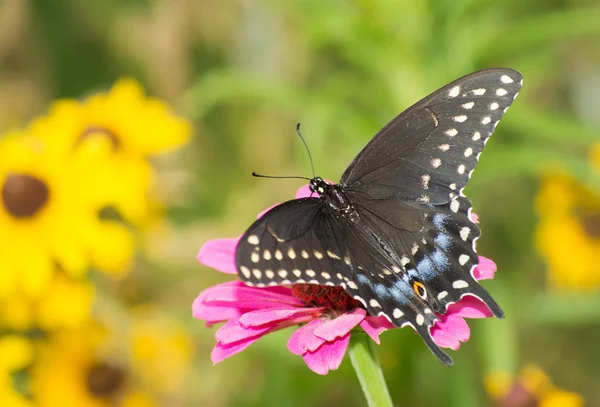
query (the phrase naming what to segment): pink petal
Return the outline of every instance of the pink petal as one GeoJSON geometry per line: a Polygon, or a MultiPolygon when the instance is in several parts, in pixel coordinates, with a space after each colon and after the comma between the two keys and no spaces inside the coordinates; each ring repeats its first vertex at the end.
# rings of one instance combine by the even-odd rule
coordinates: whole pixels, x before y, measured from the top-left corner
{"type": "Polygon", "coordinates": [[[249,327],[245,327],[239,324],[239,321],[233,319],[228,321],[218,329],[215,335],[217,342],[226,345],[241,341],[245,341],[249,339],[261,337],[275,328],[271,325],[269,325],[257,328],[249,327]]]}
{"type": "Polygon", "coordinates": [[[260,339],[260,336],[258,337],[232,344],[226,345],[219,343],[216,344],[211,353],[211,360],[213,364],[216,364],[227,358],[236,354],[244,350],[259,339],[260,339]]]}
{"type": "Polygon", "coordinates": [[[323,322],[320,318],[312,321],[296,330],[292,335],[288,341],[288,350],[292,353],[298,355],[302,355],[309,351],[313,351],[319,348],[326,341],[314,335],[314,330],[323,324],[323,322]]]}
{"type": "Polygon", "coordinates": [[[217,285],[207,289],[200,293],[197,299],[206,305],[221,306],[228,306],[245,309],[280,308],[285,305],[291,307],[304,307],[305,304],[293,296],[291,289],[284,287],[273,287],[267,288],[249,287],[239,281],[234,281],[217,285]]]}
{"type": "Polygon", "coordinates": [[[474,223],[479,223],[479,218],[477,214],[473,212],[472,211],[470,218],[474,223]]]}
{"type": "Polygon", "coordinates": [[[332,342],[326,342],[316,350],[307,352],[303,356],[304,360],[308,367],[316,373],[322,375],[327,374],[330,370],[334,370],[338,369],[343,359],[349,343],[350,333],[332,342]]]}
{"type": "Polygon", "coordinates": [[[202,301],[199,297],[194,300],[192,308],[193,317],[202,320],[206,321],[206,325],[208,326],[231,319],[237,319],[242,316],[245,311],[244,310],[229,306],[218,306],[208,305],[202,302],[202,301]]]}
{"type": "Polygon", "coordinates": [[[240,238],[225,238],[207,241],[201,248],[197,256],[197,260],[202,264],[228,274],[237,274],[235,263],[235,252],[239,239],[240,238]]]}
{"type": "Polygon", "coordinates": [[[319,337],[329,342],[346,335],[365,318],[366,314],[365,310],[361,308],[357,308],[353,312],[344,314],[334,319],[325,321],[323,324],[315,329],[314,334],[319,337]]]}
{"type": "Polygon", "coordinates": [[[494,273],[496,272],[497,268],[496,264],[491,260],[483,256],[479,256],[479,263],[474,270],[473,274],[475,279],[479,280],[486,279],[490,279],[494,278],[494,273]]]}
{"type": "Polygon", "coordinates": [[[384,316],[379,317],[367,316],[360,324],[363,330],[379,345],[380,343],[379,335],[383,332],[394,327],[384,316]]]}
{"type": "Polygon", "coordinates": [[[287,320],[292,320],[298,323],[314,319],[324,308],[305,308],[283,309],[277,309],[272,308],[268,309],[261,309],[246,313],[239,319],[240,326],[257,328],[266,325],[272,325],[287,320]]]}
{"type": "Polygon", "coordinates": [[[450,349],[457,350],[460,346],[460,342],[466,342],[470,336],[470,330],[467,324],[461,316],[455,315],[449,315],[447,314],[442,317],[442,321],[435,324],[430,331],[435,342],[441,347],[452,348],[450,349]]]}
{"type": "MultiPolygon", "coordinates": [[[[484,302],[473,296],[464,296],[460,301],[449,306],[446,315],[455,315],[463,317],[474,318],[485,318],[490,317],[493,315],[484,302]]],[[[442,319],[443,322],[443,316],[442,319]]]]}

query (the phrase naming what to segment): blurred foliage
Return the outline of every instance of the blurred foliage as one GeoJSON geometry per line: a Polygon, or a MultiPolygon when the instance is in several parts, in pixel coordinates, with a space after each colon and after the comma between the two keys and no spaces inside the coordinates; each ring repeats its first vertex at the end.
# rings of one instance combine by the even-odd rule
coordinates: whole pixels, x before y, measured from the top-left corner
{"type": "MultiPolygon", "coordinates": [[[[540,185],[556,173],[566,174],[595,201],[600,202],[600,171],[589,157],[590,147],[600,139],[600,23],[600,7],[594,0],[489,2],[484,0],[398,1],[299,0],[250,2],[194,0],[119,1],[53,0],[4,0],[0,5],[0,125],[3,131],[25,126],[58,98],[81,98],[108,88],[124,75],[140,80],[149,93],[165,100],[196,127],[194,140],[178,153],[151,159],[157,173],[153,189],[162,203],[157,211],[164,222],[140,230],[138,261],[126,278],[117,281],[93,272],[91,277],[98,292],[94,310],[116,326],[130,324],[129,309],[148,302],[185,325],[187,338],[193,340],[196,357],[185,376],[185,388],[175,400],[162,401],[169,406],[364,406],[358,383],[348,363],[326,377],[317,377],[284,347],[289,331],[267,336],[245,352],[212,368],[209,359],[214,333],[190,317],[190,304],[199,291],[225,278],[196,264],[193,257],[202,243],[211,238],[239,235],[263,208],[291,197],[299,184],[291,181],[253,179],[250,173],[311,175],[306,154],[293,129],[299,121],[320,176],[335,180],[368,139],[392,117],[432,91],[458,77],[478,69],[503,65],[521,71],[525,79],[521,94],[489,142],[467,191],[481,220],[479,251],[499,264],[495,280],[485,284],[507,313],[507,319],[472,322],[472,339],[454,354],[455,367],[445,369],[407,328],[384,333],[379,351],[393,400],[399,405],[440,406],[490,406],[483,384],[485,376],[501,371],[515,378],[522,367],[532,362],[544,369],[556,386],[582,394],[589,406],[600,405],[600,352],[600,299],[597,286],[580,290],[547,283],[547,261],[539,255],[534,237],[538,223],[534,202],[540,185]]],[[[557,238],[553,253],[567,259],[579,255],[564,249],[557,238]]]]}

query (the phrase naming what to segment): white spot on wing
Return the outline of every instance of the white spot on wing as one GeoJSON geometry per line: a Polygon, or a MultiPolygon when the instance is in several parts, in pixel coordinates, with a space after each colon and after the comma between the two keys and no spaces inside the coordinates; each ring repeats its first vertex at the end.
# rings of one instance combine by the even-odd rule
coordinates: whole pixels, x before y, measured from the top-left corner
{"type": "Polygon", "coordinates": [[[512,83],[515,81],[512,78],[507,75],[502,75],[500,78],[501,82],[502,82],[506,84],[512,83]]]}
{"type": "Polygon", "coordinates": [[[249,279],[251,275],[251,274],[250,270],[246,267],[241,265],[240,270],[246,279],[249,279]]]}
{"type": "Polygon", "coordinates": [[[442,144],[437,147],[442,151],[448,151],[449,147],[450,148],[449,144],[442,144]]]}
{"type": "Polygon", "coordinates": [[[324,271],[322,273],[321,271],[321,276],[326,279],[331,279],[331,278],[330,274],[324,271]]]}
{"type": "Polygon", "coordinates": [[[452,137],[456,136],[458,133],[458,131],[456,129],[452,128],[450,129],[448,129],[445,133],[447,136],[452,137]]]}
{"type": "Polygon", "coordinates": [[[253,245],[258,245],[260,241],[257,235],[251,235],[247,237],[247,242],[253,245]]]}
{"type": "Polygon", "coordinates": [[[499,104],[495,102],[494,102],[490,104],[489,109],[492,110],[497,110],[499,108],[499,104]]]}
{"type": "Polygon", "coordinates": [[[474,104],[474,102],[469,102],[464,104],[461,106],[465,109],[469,110],[473,108],[474,104]]]}
{"type": "Polygon", "coordinates": [[[465,254],[463,254],[459,256],[459,261],[460,265],[464,265],[468,262],[469,258],[469,256],[465,254]]]}
{"type": "Polygon", "coordinates": [[[373,299],[372,298],[369,302],[369,305],[372,307],[376,307],[381,308],[381,306],[377,300],[373,299]]]}
{"type": "Polygon", "coordinates": [[[265,276],[270,279],[273,279],[274,275],[275,275],[273,271],[271,270],[266,270],[265,272],[265,276]]]}
{"type": "Polygon", "coordinates": [[[453,282],[452,286],[456,289],[460,289],[467,288],[469,285],[466,281],[462,280],[457,280],[453,282]]]}
{"type": "Polygon", "coordinates": [[[278,275],[282,278],[288,277],[287,276],[287,271],[283,269],[282,269],[278,271],[278,275]]]}
{"type": "Polygon", "coordinates": [[[357,285],[352,281],[348,281],[347,286],[350,288],[355,290],[358,289],[357,285]]]}
{"type": "Polygon", "coordinates": [[[323,259],[323,254],[320,252],[315,250],[314,252],[314,256],[318,259],[320,260],[323,259]]]}
{"type": "Polygon", "coordinates": [[[289,248],[287,253],[289,258],[293,260],[294,259],[296,258],[296,254],[293,248],[289,248]]]}
{"type": "Polygon", "coordinates": [[[308,269],[307,268],[306,273],[310,278],[311,276],[311,278],[316,276],[316,274],[312,269],[308,269]]]}
{"type": "Polygon", "coordinates": [[[454,98],[460,94],[460,86],[454,86],[453,89],[452,87],[448,93],[448,95],[453,98],[454,98]]]}
{"type": "Polygon", "coordinates": [[[508,92],[503,88],[498,88],[496,91],[496,95],[499,96],[505,96],[508,92]]]}
{"type": "Polygon", "coordinates": [[[341,258],[333,252],[329,250],[327,250],[327,255],[331,258],[338,260],[342,259],[341,258]]]}
{"type": "Polygon", "coordinates": [[[254,269],[253,268],[252,273],[256,279],[260,279],[262,275],[261,271],[258,269],[254,269]]]}
{"type": "Polygon", "coordinates": [[[302,274],[300,270],[299,269],[296,269],[292,270],[292,272],[295,276],[299,278],[302,274]]]}
{"type": "Polygon", "coordinates": [[[425,320],[424,316],[422,314],[418,314],[416,317],[416,323],[420,326],[422,326],[424,324],[425,320]]]}
{"type": "Polygon", "coordinates": [[[466,149],[464,153],[464,156],[467,157],[471,156],[473,152],[473,149],[469,147],[469,148],[466,149]]]}
{"type": "Polygon", "coordinates": [[[260,259],[259,253],[253,252],[251,254],[251,261],[254,263],[258,263],[260,259]]]}
{"type": "Polygon", "coordinates": [[[460,204],[458,200],[453,200],[450,204],[450,208],[453,213],[457,213],[459,211],[460,205],[460,204]]]}
{"type": "Polygon", "coordinates": [[[275,253],[275,257],[276,259],[281,261],[283,259],[283,255],[281,251],[280,250],[276,250],[275,253]]]}
{"type": "Polygon", "coordinates": [[[437,297],[439,299],[437,300],[442,300],[444,298],[448,295],[448,292],[447,291],[443,291],[439,293],[437,297]]]}
{"type": "Polygon", "coordinates": [[[441,159],[437,158],[433,158],[431,161],[431,165],[433,168],[437,168],[440,167],[441,163],[441,159]]]}
{"type": "Polygon", "coordinates": [[[460,115],[453,117],[453,119],[456,122],[462,123],[466,121],[469,118],[465,115],[460,115]]]}
{"type": "Polygon", "coordinates": [[[404,314],[400,309],[396,308],[395,307],[392,314],[395,319],[398,319],[405,315],[404,314]]]}
{"type": "Polygon", "coordinates": [[[474,95],[480,96],[485,94],[486,93],[486,89],[484,88],[480,88],[478,89],[471,90],[474,95]]]}
{"type": "Polygon", "coordinates": [[[457,170],[459,174],[464,174],[465,170],[465,166],[462,164],[460,165],[459,165],[457,170]]]}
{"type": "Polygon", "coordinates": [[[481,121],[481,123],[485,125],[490,123],[491,122],[491,118],[489,116],[485,116],[481,121]]]}
{"type": "Polygon", "coordinates": [[[465,241],[467,240],[471,230],[469,227],[462,227],[459,233],[462,240],[465,241]]]}
{"type": "Polygon", "coordinates": [[[474,141],[476,141],[480,139],[481,138],[481,134],[477,131],[476,130],[473,134],[472,139],[474,141]]]}
{"type": "Polygon", "coordinates": [[[263,254],[263,258],[266,260],[271,260],[271,254],[269,250],[264,250],[263,254]]]}
{"type": "Polygon", "coordinates": [[[308,259],[309,258],[309,254],[304,250],[301,251],[301,255],[304,259],[308,259]]]}
{"type": "Polygon", "coordinates": [[[424,176],[423,174],[421,178],[422,182],[422,185],[424,189],[428,189],[428,184],[431,178],[430,175],[426,174],[424,176]]]}

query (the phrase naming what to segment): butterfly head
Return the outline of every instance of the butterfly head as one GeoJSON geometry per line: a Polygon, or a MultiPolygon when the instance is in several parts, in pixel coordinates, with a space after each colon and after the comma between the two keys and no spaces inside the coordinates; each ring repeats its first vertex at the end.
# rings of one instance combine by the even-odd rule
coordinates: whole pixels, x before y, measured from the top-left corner
{"type": "Polygon", "coordinates": [[[310,191],[317,194],[322,195],[328,190],[331,186],[320,177],[315,177],[310,180],[309,187],[310,191]]]}

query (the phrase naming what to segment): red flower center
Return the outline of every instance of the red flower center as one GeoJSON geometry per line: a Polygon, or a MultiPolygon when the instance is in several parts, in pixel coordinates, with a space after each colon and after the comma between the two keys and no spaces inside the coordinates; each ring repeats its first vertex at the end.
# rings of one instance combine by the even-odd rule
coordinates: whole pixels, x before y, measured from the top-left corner
{"type": "Polygon", "coordinates": [[[80,137],[80,142],[93,137],[106,137],[111,143],[113,151],[117,151],[119,148],[121,143],[120,143],[119,139],[115,133],[108,129],[100,126],[88,126],[83,132],[80,137]]]}
{"type": "Polygon", "coordinates": [[[361,307],[361,303],[353,298],[341,287],[324,286],[313,284],[297,284],[292,287],[292,295],[309,305],[317,307],[325,307],[330,310],[344,313],[352,310],[361,307]]]}
{"type": "Polygon", "coordinates": [[[32,217],[41,210],[48,200],[49,196],[49,190],[46,184],[41,180],[32,176],[24,174],[9,174],[5,181],[1,191],[1,201],[8,212],[15,218],[27,218],[32,217]]]}

